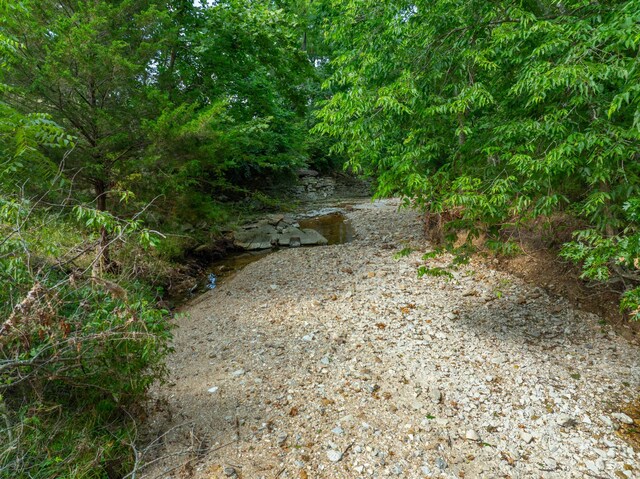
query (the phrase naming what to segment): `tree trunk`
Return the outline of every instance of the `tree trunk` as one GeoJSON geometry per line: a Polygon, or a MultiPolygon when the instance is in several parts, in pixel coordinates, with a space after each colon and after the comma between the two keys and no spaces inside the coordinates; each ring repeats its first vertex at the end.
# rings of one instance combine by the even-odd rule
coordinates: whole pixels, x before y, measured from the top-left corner
{"type": "MultiPolygon", "coordinates": [[[[98,277],[102,276],[102,273],[108,270],[111,262],[109,252],[109,236],[106,229],[103,225],[100,230],[100,240],[98,244],[96,259],[93,268],[93,275],[98,277]]],[[[96,207],[99,212],[107,212],[107,186],[104,180],[95,180],[94,185],[96,196],[96,207]]]]}
{"type": "MultiPolygon", "coordinates": [[[[607,199],[604,204],[603,213],[605,223],[604,224],[604,230],[608,238],[612,238],[618,235],[618,231],[615,225],[615,219],[611,211],[610,206],[610,200],[607,199]]],[[[610,185],[605,181],[601,181],[600,186],[600,191],[606,193],[610,193],[610,185]]]]}

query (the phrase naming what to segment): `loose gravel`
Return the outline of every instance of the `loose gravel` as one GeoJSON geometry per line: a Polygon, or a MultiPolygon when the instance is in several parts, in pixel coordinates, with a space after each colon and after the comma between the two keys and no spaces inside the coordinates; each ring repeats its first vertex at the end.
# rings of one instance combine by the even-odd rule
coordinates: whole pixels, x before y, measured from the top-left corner
{"type": "MultiPolygon", "coordinates": [[[[342,245],[282,250],[246,267],[232,279],[189,304],[178,317],[168,383],[153,390],[146,435],[154,441],[147,459],[156,461],[143,472],[146,478],[359,478],[627,478],[640,477],[638,455],[615,432],[633,418],[623,414],[624,401],[636,398],[640,387],[639,350],[608,329],[595,315],[571,309],[567,302],[476,261],[453,272],[453,278],[417,276],[416,271],[429,247],[415,212],[397,209],[397,200],[358,204],[347,214],[356,231],[356,240],[342,245]],[[413,252],[398,259],[396,253],[409,246],[413,252]]],[[[447,265],[448,257],[427,260],[430,267],[447,265]]]]}

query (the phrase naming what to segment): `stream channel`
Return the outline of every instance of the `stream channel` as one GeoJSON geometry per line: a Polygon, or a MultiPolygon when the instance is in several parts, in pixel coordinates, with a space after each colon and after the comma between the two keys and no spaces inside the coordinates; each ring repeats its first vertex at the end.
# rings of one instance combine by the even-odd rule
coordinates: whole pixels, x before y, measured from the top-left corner
{"type": "MultiPolygon", "coordinates": [[[[348,243],[353,240],[355,232],[350,222],[341,211],[335,208],[326,208],[299,215],[297,221],[300,227],[304,229],[309,228],[315,230],[327,239],[329,245],[348,243]]],[[[198,282],[197,292],[203,292],[225,282],[249,264],[253,263],[278,250],[280,248],[271,248],[257,251],[250,251],[232,252],[224,258],[210,263],[204,267],[202,275],[198,282]]],[[[318,246],[305,246],[309,248],[318,246]]]]}

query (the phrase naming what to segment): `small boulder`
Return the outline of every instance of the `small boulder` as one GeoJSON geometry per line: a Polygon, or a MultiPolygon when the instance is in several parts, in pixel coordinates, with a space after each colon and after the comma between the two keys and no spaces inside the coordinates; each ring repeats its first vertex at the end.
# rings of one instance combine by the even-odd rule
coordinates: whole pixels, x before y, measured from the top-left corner
{"type": "Polygon", "coordinates": [[[271,248],[277,240],[278,233],[275,227],[267,224],[264,224],[256,228],[241,230],[235,233],[234,242],[234,246],[247,250],[255,250],[271,248]]]}

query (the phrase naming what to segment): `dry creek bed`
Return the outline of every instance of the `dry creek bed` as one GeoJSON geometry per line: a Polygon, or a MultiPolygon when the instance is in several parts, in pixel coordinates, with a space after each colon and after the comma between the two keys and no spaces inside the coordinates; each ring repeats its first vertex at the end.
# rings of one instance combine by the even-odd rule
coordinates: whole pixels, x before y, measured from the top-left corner
{"type": "MultiPolygon", "coordinates": [[[[626,402],[638,397],[640,378],[638,349],[600,323],[598,316],[571,309],[566,301],[475,261],[455,272],[453,280],[415,275],[421,256],[429,247],[415,212],[398,209],[396,200],[357,204],[348,216],[356,231],[355,241],[342,245],[281,250],[247,266],[233,278],[188,304],[178,316],[168,383],[153,390],[146,427],[147,458],[152,464],[141,472],[144,478],[387,478],[640,478],[638,454],[618,436],[618,429],[634,427],[624,412],[626,402]],[[408,245],[416,251],[397,260],[394,254],[408,245]]],[[[446,264],[447,258],[431,260],[431,265],[446,264]]]]}

